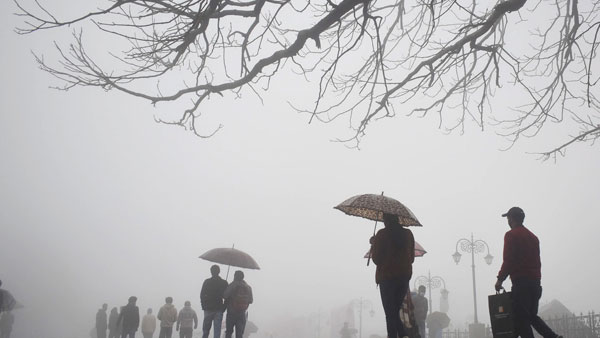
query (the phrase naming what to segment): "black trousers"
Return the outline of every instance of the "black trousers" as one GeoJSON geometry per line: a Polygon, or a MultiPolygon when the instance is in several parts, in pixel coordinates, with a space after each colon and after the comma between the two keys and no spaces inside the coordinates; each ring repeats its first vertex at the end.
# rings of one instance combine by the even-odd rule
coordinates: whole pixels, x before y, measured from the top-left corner
{"type": "Polygon", "coordinates": [[[96,328],[97,334],[97,338],[106,338],[107,336],[107,330],[106,328],[102,329],[100,328],[96,328]]]}
{"type": "Polygon", "coordinates": [[[159,338],[171,338],[172,335],[173,327],[161,327],[160,330],[159,334],[159,338]]]}
{"type": "Polygon", "coordinates": [[[542,288],[539,280],[535,280],[523,278],[521,279],[516,279],[512,281],[512,292],[513,304],[516,317],[516,325],[517,335],[523,338],[534,338],[533,334],[532,327],[541,335],[545,338],[556,338],[557,334],[538,316],[538,312],[539,300],[542,294],[542,288]]]}
{"type": "Polygon", "coordinates": [[[233,334],[235,328],[235,338],[242,338],[245,328],[247,320],[247,315],[246,311],[235,311],[228,309],[226,316],[226,325],[225,338],[231,338],[233,334]]]}
{"type": "Polygon", "coordinates": [[[394,280],[390,280],[382,281],[379,285],[380,293],[385,314],[388,337],[393,338],[402,337],[406,336],[405,329],[400,318],[399,313],[401,308],[409,286],[409,279],[396,279],[394,280]]]}

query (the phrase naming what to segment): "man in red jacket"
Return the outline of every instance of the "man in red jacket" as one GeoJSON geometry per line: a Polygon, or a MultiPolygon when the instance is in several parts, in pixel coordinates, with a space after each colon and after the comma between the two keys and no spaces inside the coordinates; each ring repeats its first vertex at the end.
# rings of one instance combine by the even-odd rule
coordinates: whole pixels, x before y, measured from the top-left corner
{"type": "Polygon", "coordinates": [[[539,241],[537,237],[523,225],[525,215],[523,210],[518,207],[513,207],[501,216],[506,217],[511,230],[505,233],[504,242],[503,263],[497,277],[495,288],[498,292],[502,287],[502,283],[510,275],[512,283],[512,297],[516,320],[517,335],[523,338],[534,338],[531,326],[545,338],[563,338],[558,335],[537,315],[539,302],[542,293],[541,280],[541,267],[539,241]]]}

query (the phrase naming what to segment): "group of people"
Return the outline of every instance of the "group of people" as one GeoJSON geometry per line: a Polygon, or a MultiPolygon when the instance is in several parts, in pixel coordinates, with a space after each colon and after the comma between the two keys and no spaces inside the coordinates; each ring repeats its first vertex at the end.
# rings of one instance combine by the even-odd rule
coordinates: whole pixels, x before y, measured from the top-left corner
{"type": "MultiPolygon", "coordinates": [[[[210,267],[211,277],[205,280],[202,286],[200,297],[201,307],[204,313],[202,328],[202,338],[208,338],[214,323],[214,338],[220,338],[221,334],[223,315],[226,311],[226,327],[225,334],[226,338],[231,338],[235,331],[235,338],[242,338],[244,333],[247,320],[247,309],[253,302],[252,288],[244,281],[244,273],[238,270],[234,274],[234,279],[230,284],[219,276],[221,270],[217,264],[210,267]]],[[[172,297],[166,297],[165,303],[160,309],[156,317],[152,314],[152,309],[148,309],[141,322],[141,331],[144,338],[153,338],[159,320],[160,324],[159,338],[171,338],[174,329],[179,332],[180,338],[192,338],[193,330],[198,328],[198,317],[189,300],[184,302],[184,307],[178,312],[174,305],[172,297]]],[[[139,309],[136,305],[137,299],[134,295],[128,298],[128,304],[122,307],[120,313],[115,306],[107,316],[108,305],[104,304],[97,312],[95,329],[97,338],[107,338],[108,331],[108,338],[133,338],[140,327],[139,309]]]]}
{"type": "MultiPolygon", "coordinates": [[[[498,274],[495,289],[500,290],[505,279],[510,276],[512,283],[512,297],[515,319],[515,336],[523,338],[533,338],[532,327],[545,338],[563,338],[555,332],[537,315],[539,301],[542,293],[541,282],[541,270],[539,240],[531,231],[524,226],[525,213],[520,207],[513,207],[501,216],[506,217],[510,230],[505,234],[504,243],[503,264],[498,274]]],[[[412,265],[414,261],[415,240],[412,232],[400,224],[398,216],[384,213],[383,218],[385,227],[370,239],[373,262],[377,265],[375,278],[379,288],[386,319],[387,334],[388,338],[401,338],[418,335],[425,338],[424,319],[422,313],[417,321],[419,332],[411,335],[406,329],[399,314],[409,288],[409,282],[412,276],[412,265]]]]}

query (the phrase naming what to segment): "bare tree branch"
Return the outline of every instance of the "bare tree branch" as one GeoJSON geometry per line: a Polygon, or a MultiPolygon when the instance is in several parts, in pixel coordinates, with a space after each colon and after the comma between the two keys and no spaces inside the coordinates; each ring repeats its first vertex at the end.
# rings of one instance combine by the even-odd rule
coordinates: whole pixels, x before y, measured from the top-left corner
{"type": "Polygon", "coordinates": [[[343,120],[350,127],[350,135],[338,140],[356,148],[371,123],[395,116],[401,106],[404,116],[437,117],[440,129],[464,132],[467,125],[474,124],[482,130],[490,127],[509,141],[508,148],[524,137],[536,137],[550,125],[561,125],[565,131],[575,126],[581,131],[560,145],[541,153],[544,159],[564,154],[566,149],[580,142],[593,143],[598,137],[599,111],[597,97],[599,78],[594,72],[597,68],[600,25],[600,1],[556,0],[445,1],[431,0],[322,0],[316,1],[266,0],[97,0],[104,5],[78,17],[62,20],[37,0],[13,0],[25,22],[17,33],[28,34],[43,30],[74,27],[73,41],[67,48],[55,43],[60,61],[49,64],[41,54],[35,56],[41,68],[57,77],[65,90],[78,86],[94,86],[109,90],[114,89],[156,104],[182,101],[191,103],[176,119],[158,122],[180,125],[203,137],[196,127],[197,120],[211,98],[231,93],[239,98],[244,92],[256,95],[260,100],[278,74],[288,72],[314,84],[315,104],[289,103],[293,109],[308,114],[308,121],[317,120],[326,123],[343,120]],[[129,46],[124,50],[107,50],[106,54],[91,51],[84,41],[84,33],[110,35],[119,46],[129,46]],[[507,100],[517,92],[520,96],[507,100]]]}

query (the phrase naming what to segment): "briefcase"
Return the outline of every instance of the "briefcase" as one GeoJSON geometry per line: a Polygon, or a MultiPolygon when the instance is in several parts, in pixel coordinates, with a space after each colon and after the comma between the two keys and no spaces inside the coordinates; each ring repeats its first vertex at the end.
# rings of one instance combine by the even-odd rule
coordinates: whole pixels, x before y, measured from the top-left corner
{"type": "Polygon", "coordinates": [[[494,295],[488,296],[488,300],[492,332],[494,338],[516,338],[515,323],[515,317],[512,304],[511,292],[507,292],[503,290],[503,292],[498,292],[494,295]]]}

